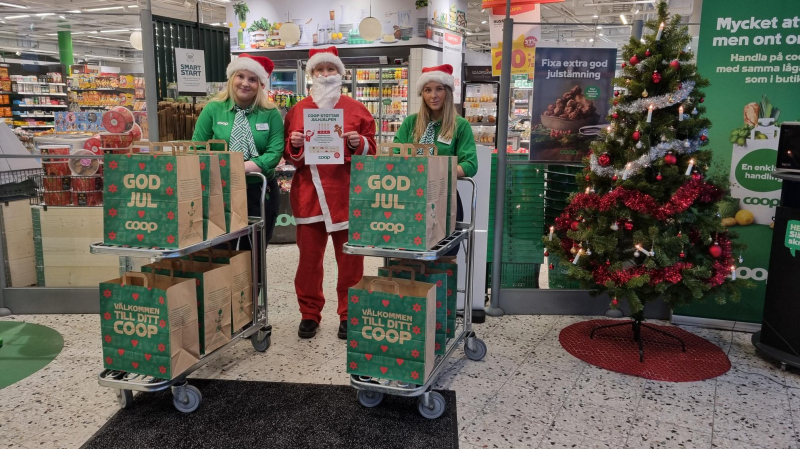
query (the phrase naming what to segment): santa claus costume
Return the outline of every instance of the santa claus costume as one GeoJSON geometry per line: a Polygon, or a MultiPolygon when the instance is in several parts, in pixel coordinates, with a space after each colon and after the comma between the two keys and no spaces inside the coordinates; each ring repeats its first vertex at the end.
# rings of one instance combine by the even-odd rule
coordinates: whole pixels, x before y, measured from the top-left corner
{"type": "Polygon", "coordinates": [[[370,112],[359,102],[347,96],[341,95],[341,78],[346,71],[335,46],[323,49],[311,49],[306,70],[313,80],[310,96],[302,100],[290,109],[284,120],[286,142],[285,159],[297,168],[291,185],[290,200],[297,227],[296,240],[300,255],[295,284],[300,310],[302,316],[298,334],[302,338],[311,338],[316,334],[325,300],[323,293],[323,259],[329,235],[332,238],[338,270],[337,288],[339,324],[338,335],[341,340],[347,338],[347,290],[357,283],[363,275],[363,257],[344,254],[342,248],[348,237],[350,170],[352,155],[375,154],[375,122],[370,112]],[[320,165],[306,164],[302,145],[295,148],[292,144],[292,133],[304,134],[304,113],[305,109],[343,109],[343,133],[357,132],[358,145],[353,145],[349,138],[344,141],[344,165],[320,165]],[[337,73],[330,76],[313,76],[315,68],[321,64],[334,66],[337,73]]]}

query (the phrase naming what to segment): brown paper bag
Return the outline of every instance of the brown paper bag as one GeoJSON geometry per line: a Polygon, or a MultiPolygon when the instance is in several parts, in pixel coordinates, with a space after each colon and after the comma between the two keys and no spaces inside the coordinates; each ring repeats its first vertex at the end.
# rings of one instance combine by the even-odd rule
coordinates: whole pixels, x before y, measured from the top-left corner
{"type": "Polygon", "coordinates": [[[195,281],[178,277],[130,272],[120,278],[100,283],[101,330],[103,335],[103,355],[105,368],[170,379],[184,372],[199,360],[200,353],[195,288],[195,281]]]}
{"type": "Polygon", "coordinates": [[[246,177],[244,169],[244,155],[240,152],[231,152],[227,151],[227,142],[223,140],[209,140],[208,144],[223,144],[225,151],[217,152],[219,159],[225,215],[227,232],[232,232],[248,226],[247,195],[246,177]]]}
{"type": "Polygon", "coordinates": [[[210,249],[194,253],[194,260],[198,262],[207,261],[210,254],[214,264],[226,264],[230,266],[231,292],[231,305],[232,329],[235,333],[253,321],[252,257],[250,251],[239,251],[219,249],[210,249]]]}
{"type": "Polygon", "coordinates": [[[192,154],[197,154],[199,158],[202,194],[203,206],[203,230],[204,240],[209,240],[226,233],[225,211],[222,190],[221,175],[218,155],[211,151],[202,151],[198,150],[199,146],[205,145],[205,142],[175,142],[179,146],[187,146],[193,149],[192,154]]]}

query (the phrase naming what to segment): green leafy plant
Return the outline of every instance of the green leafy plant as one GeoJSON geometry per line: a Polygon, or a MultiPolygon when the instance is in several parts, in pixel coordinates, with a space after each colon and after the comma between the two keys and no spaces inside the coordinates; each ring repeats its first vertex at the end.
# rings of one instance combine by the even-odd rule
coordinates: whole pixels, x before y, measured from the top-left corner
{"type": "Polygon", "coordinates": [[[762,95],[762,99],[760,105],[759,118],[773,118],[777,124],[777,122],[780,115],[780,110],[772,105],[766,95],[762,95]]]}
{"type": "Polygon", "coordinates": [[[247,15],[250,11],[248,5],[243,2],[232,5],[234,11],[240,22],[246,22],[247,15]]]}
{"type": "Polygon", "coordinates": [[[416,9],[418,10],[428,6],[429,2],[428,0],[417,0],[415,3],[416,9]]]}
{"type": "Polygon", "coordinates": [[[257,31],[267,31],[270,29],[270,25],[266,18],[261,17],[261,19],[254,21],[248,29],[248,31],[252,32],[257,31]]]}

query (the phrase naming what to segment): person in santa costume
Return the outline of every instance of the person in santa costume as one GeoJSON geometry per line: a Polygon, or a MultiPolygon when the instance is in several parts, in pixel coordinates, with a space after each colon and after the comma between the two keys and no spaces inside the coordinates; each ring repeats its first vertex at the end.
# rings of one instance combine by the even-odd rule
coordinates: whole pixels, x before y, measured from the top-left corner
{"type": "Polygon", "coordinates": [[[375,121],[370,112],[359,102],[341,94],[341,83],[345,70],[335,47],[311,50],[306,70],[313,80],[310,95],[291,108],[284,119],[286,145],[285,159],[296,167],[291,186],[290,201],[297,226],[296,239],[300,254],[295,285],[302,317],[297,334],[302,338],[313,338],[317,332],[325,299],[323,293],[323,259],[329,235],[332,238],[338,270],[337,292],[340,323],[337,334],[340,339],[347,339],[347,290],[357,283],[363,275],[363,257],[344,254],[341,250],[348,237],[349,196],[351,156],[375,154],[375,121]],[[334,165],[306,164],[304,152],[304,113],[305,109],[342,109],[343,113],[344,164],[334,165]]]}
{"type": "MultiPolygon", "coordinates": [[[[453,76],[453,67],[448,64],[424,68],[416,84],[417,94],[423,98],[418,113],[410,115],[404,120],[394,138],[394,143],[415,144],[435,144],[440,156],[457,156],[458,177],[472,177],[477,173],[478,165],[476,146],[471,124],[457,113],[454,103],[453,93],[455,80],[453,76]]],[[[463,209],[459,195],[457,199],[457,221],[463,221],[463,209]]],[[[458,254],[458,246],[445,255],[451,256],[458,254]]]]}

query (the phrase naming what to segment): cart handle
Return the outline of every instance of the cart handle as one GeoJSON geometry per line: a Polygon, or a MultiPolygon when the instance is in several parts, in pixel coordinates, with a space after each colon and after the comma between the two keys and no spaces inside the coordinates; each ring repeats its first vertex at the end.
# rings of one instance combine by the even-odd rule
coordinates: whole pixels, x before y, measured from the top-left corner
{"type": "Polygon", "coordinates": [[[382,279],[375,279],[370,282],[370,290],[374,290],[373,285],[378,284],[384,284],[393,286],[395,290],[394,294],[399,296],[399,285],[395,282],[382,279]]]}

